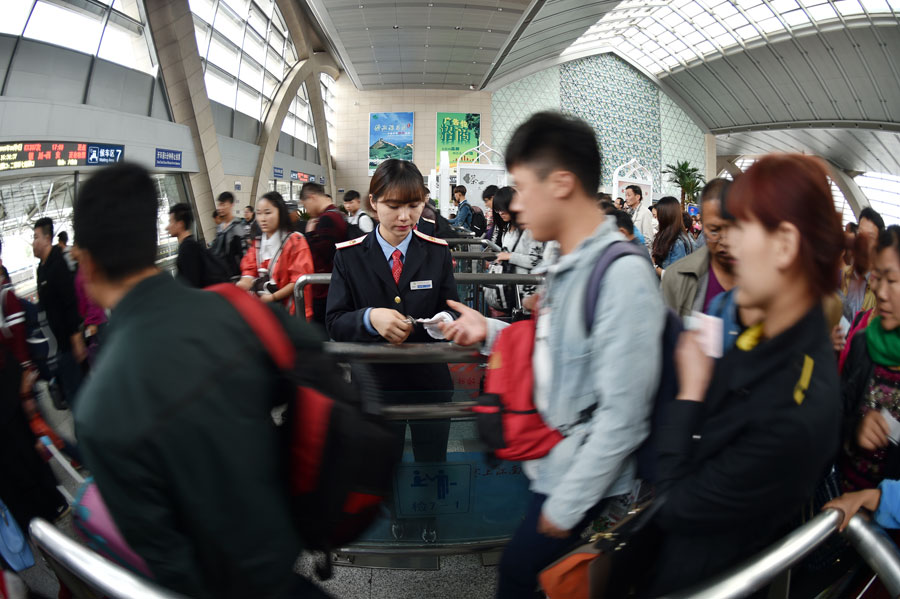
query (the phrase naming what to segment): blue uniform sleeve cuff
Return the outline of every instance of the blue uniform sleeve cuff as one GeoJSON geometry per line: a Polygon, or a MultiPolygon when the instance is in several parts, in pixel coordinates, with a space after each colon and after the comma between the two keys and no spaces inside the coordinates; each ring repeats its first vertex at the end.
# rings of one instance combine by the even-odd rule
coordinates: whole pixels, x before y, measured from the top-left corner
{"type": "Polygon", "coordinates": [[[363,315],[363,323],[365,328],[368,333],[374,336],[378,336],[379,334],[372,325],[370,319],[370,314],[373,308],[372,307],[366,309],[363,315]]]}

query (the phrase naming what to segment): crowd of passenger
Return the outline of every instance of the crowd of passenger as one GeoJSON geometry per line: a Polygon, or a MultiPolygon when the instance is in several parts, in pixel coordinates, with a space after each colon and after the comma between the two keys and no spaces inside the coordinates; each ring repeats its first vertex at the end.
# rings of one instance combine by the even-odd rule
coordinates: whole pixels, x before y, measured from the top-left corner
{"type": "MultiPolygon", "coordinates": [[[[653,597],[696,585],[739,564],[790,531],[818,488],[833,479],[846,494],[827,504],[844,510],[844,521],[865,508],[885,527],[900,527],[900,231],[867,207],[845,231],[831,195],[827,166],[817,158],[794,154],[766,155],[733,181],[712,179],[703,190],[695,216],[674,196],[651,205],[640,185],[629,185],[621,199],[599,194],[602,156],[594,131],[580,119],[548,112],[534,115],[515,131],[505,155],[513,186],[483,190],[484,211],[468,202],[465,186],[454,187],[455,218],[442,220],[414,163],[388,159],[377,168],[367,194],[347,191],[340,211],[318,183],[305,184],[297,205],[271,190],[237,217],[228,191],[217,198],[215,239],[207,246],[194,237],[194,212],[186,203],[170,207],[168,232],[179,241],[176,278],[157,269],[157,199],[153,182],[143,168],[125,163],[100,170],[80,187],[73,214],[74,248],[53,244],[53,222],[42,218],[33,226],[39,303],[59,347],[53,375],[74,415],[78,458],[93,476],[117,528],[159,584],[192,597],[321,597],[327,594],[292,568],[305,543],[293,526],[272,408],[283,402],[284,386],[253,324],[243,321],[223,297],[200,288],[228,281],[268,304],[296,347],[319,352],[325,340],[394,344],[451,342],[478,346],[487,357],[516,309],[536,321],[532,358],[534,404],[542,419],[565,436],[546,456],[523,463],[530,485],[527,509],[499,564],[498,598],[539,597],[538,574],[581,540],[583,531],[606,506],[634,492],[638,450],[652,437],[655,469],[654,549],[633,585],[637,596],[653,597]],[[542,285],[493,289],[488,316],[459,301],[451,251],[440,235],[458,226],[501,247],[489,265],[494,273],[544,274],[542,285]],[[606,266],[590,322],[584,323],[586,289],[596,265],[617,243],[630,243],[630,252],[606,266]],[[331,272],[331,284],[313,286],[295,306],[294,284],[300,276],[331,272]],[[687,329],[674,345],[665,342],[670,312],[687,329]],[[658,400],[668,363],[674,368],[674,397],[658,400]]],[[[24,308],[7,279],[2,290],[3,431],[0,435],[0,496],[23,527],[34,517],[56,520],[68,510],[29,426],[38,367],[26,346],[24,308]]],[[[379,364],[371,371],[389,403],[450,402],[454,384],[446,364],[379,364]]],[[[445,462],[450,421],[409,423],[413,455],[418,462],[445,462]]],[[[436,541],[435,518],[402,521],[388,501],[393,536],[436,541]]],[[[394,423],[397,461],[403,453],[407,423],[394,423]]]]}

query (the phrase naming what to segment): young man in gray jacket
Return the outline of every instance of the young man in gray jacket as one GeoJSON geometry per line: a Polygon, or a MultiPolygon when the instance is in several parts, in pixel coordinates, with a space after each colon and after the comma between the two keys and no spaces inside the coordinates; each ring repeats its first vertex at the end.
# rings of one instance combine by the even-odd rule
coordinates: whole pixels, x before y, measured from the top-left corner
{"type": "MultiPolygon", "coordinates": [[[[545,290],[541,297],[533,362],[535,404],[546,423],[567,435],[546,457],[525,463],[532,496],[525,518],[507,546],[499,567],[498,598],[519,598],[535,596],[538,572],[569,549],[605,499],[630,492],[635,478],[635,451],[649,434],[649,420],[661,370],[661,343],[665,313],[656,278],[649,260],[639,256],[623,256],[609,267],[602,282],[590,336],[582,319],[587,281],[599,256],[612,242],[624,240],[614,221],[597,208],[595,194],[600,182],[600,152],[593,130],[581,120],[556,113],[537,113],[516,131],[507,149],[507,166],[519,190],[511,206],[521,224],[530,230],[537,241],[558,241],[561,259],[548,269],[545,290]],[[592,416],[585,420],[581,415],[595,405],[592,416]]],[[[449,302],[462,317],[441,327],[447,339],[463,344],[484,342],[487,352],[504,324],[484,317],[459,303],[449,302]]]]}

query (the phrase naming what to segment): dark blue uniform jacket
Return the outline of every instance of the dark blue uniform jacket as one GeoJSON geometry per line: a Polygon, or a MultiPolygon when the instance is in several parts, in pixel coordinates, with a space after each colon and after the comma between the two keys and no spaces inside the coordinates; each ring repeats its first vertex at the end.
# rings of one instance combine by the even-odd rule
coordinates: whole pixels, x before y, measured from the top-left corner
{"type": "MultiPolygon", "coordinates": [[[[446,242],[414,232],[407,252],[399,285],[394,282],[388,262],[372,231],[363,238],[338,245],[328,297],[326,320],[327,331],[334,341],[385,343],[384,339],[367,331],[362,319],[367,308],[389,308],[415,318],[430,318],[443,310],[455,315],[447,306],[447,299],[458,300],[457,286],[453,277],[450,252],[446,242]]],[[[449,400],[447,392],[453,388],[448,368],[441,364],[373,365],[375,376],[385,394],[385,400],[394,403],[422,403],[449,400]]],[[[417,325],[405,343],[435,342],[421,325],[417,325]]]]}

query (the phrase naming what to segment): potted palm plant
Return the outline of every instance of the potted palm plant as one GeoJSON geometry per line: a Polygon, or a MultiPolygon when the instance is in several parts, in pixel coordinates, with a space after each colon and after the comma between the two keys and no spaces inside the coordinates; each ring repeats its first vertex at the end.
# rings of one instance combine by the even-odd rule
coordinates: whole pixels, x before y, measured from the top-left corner
{"type": "Polygon", "coordinates": [[[681,205],[684,207],[686,199],[691,202],[695,201],[696,196],[705,183],[705,179],[698,168],[692,167],[688,161],[682,161],[672,165],[667,165],[661,174],[668,174],[670,182],[674,183],[681,189],[681,205]]]}

